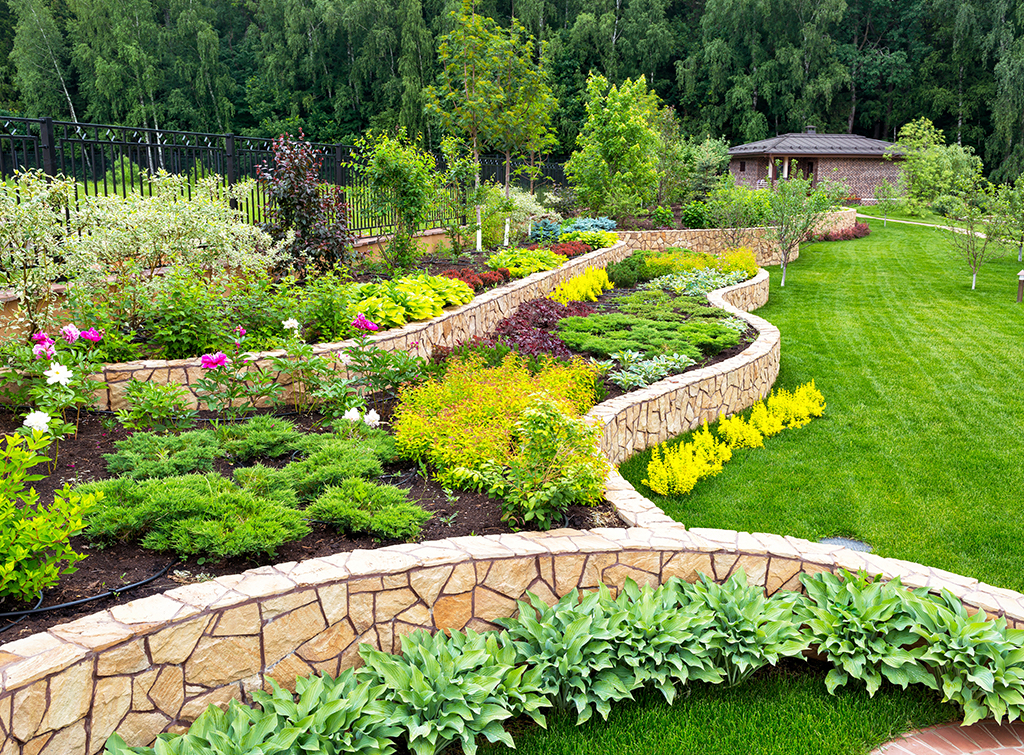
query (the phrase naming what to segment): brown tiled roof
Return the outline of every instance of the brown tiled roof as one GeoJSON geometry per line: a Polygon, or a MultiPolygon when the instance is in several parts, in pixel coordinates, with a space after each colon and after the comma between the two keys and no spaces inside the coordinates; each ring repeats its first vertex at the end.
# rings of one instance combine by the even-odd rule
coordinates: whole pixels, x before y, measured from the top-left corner
{"type": "Polygon", "coordinates": [[[735,146],[728,151],[733,156],[756,155],[818,155],[883,156],[887,150],[895,146],[890,142],[849,134],[790,133],[759,141],[735,146]]]}

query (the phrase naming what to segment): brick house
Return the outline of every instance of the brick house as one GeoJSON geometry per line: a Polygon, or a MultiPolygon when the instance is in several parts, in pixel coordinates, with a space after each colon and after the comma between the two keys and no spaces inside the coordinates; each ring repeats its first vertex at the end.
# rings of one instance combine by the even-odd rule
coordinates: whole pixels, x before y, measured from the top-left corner
{"type": "Polygon", "coordinates": [[[803,133],[791,133],[733,147],[728,151],[731,157],[729,169],[738,184],[753,188],[765,187],[779,178],[788,178],[791,173],[811,177],[813,182],[827,178],[844,182],[850,189],[851,195],[866,203],[874,203],[874,188],[885,178],[892,184],[898,179],[900,171],[898,154],[890,160],[885,158],[886,150],[892,151],[893,143],[851,134],[818,134],[812,125],[803,133]]]}

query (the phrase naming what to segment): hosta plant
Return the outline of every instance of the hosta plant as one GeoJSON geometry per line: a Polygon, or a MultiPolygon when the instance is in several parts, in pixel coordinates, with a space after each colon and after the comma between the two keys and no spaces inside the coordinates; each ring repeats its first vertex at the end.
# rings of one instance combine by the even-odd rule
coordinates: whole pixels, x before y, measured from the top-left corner
{"type": "Polygon", "coordinates": [[[526,601],[519,601],[519,615],[513,619],[499,619],[497,623],[506,628],[509,640],[516,649],[519,663],[527,663],[541,671],[544,686],[552,690],[556,705],[563,710],[575,709],[578,725],[591,718],[595,710],[606,720],[613,702],[632,698],[631,692],[639,683],[636,672],[627,664],[618,662],[617,643],[626,631],[627,612],[612,599],[607,587],[602,585],[598,591],[590,593],[582,599],[575,589],[551,607],[531,593],[526,601]]]}
{"type": "Polygon", "coordinates": [[[717,584],[701,573],[701,581],[694,585],[695,600],[703,603],[713,612],[715,635],[706,645],[714,666],[722,671],[728,684],[732,686],[739,684],[764,665],[774,665],[782,658],[800,655],[809,645],[800,631],[800,623],[796,609],[803,599],[799,594],[781,591],[770,598],[765,598],[763,587],[748,585],[744,570],[738,569],[724,584],[717,584]]]}
{"type": "Polygon", "coordinates": [[[715,638],[714,618],[706,606],[681,597],[683,583],[676,580],[659,588],[641,587],[628,578],[616,602],[626,616],[615,650],[618,663],[630,669],[639,685],[651,685],[660,691],[670,705],[674,702],[678,686],[694,680],[717,684],[723,680],[722,671],[713,665],[705,647],[715,638]]]}
{"type": "Polygon", "coordinates": [[[852,679],[863,680],[871,697],[878,690],[883,678],[904,688],[910,683],[919,683],[935,687],[930,674],[906,648],[916,641],[915,619],[908,606],[907,595],[898,578],[888,582],[873,580],[863,573],[856,575],[844,572],[841,578],[832,574],[800,575],[808,599],[804,607],[805,636],[835,667],[826,675],[825,684],[831,693],[852,679]]]}
{"type": "Polygon", "coordinates": [[[268,679],[272,692],[254,691],[253,698],[266,714],[279,719],[278,729],[294,728],[300,732],[289,749],[288,754],[317,753],[321,755],[390,755],[395,752],[394,740],[402,730],[390,720],[390,707],[381,701],[385,691],[381,685],[358,680],[353,670],[347,669],[337,678],[317,675],[297,678],[294,695],[268,679]]]}
{"type": "Polygon", "coordinates": [[[402,655],[395,656],[362,644],[360,654],[366,665],[358,673],[360,678],[375,684],[384,683],[382,697],[391,721],[405,731],[409,748],[416,755],[435,755],[457,741],[467,755],[475,755],[477,735],[482,735],[490,742],[500,741],[510,747],[515,745],[501,723],[517,713],[535,711],[542,703],[542,690],[537,673],[527,676],[507,662],[513,657],[507,653],[495,658],[496,639],[470,631],[465,634],[457,631],[448,636],[441,632],[432,636],[424,631],[402,636],[402,655]],[[514,702],[510,703],[508,686],[520,687],[514,702]]]}
{"type": "Polygon", "coordinates": [[[916,621],[913,630],[924,642],[911,651],[935,679],[932,685],[942,691],[944,699],[963,706],[965,726],[991,716],[998,722],[1005,716],[1010,722],[1020,718],[1024,712],[1024,631],[1007,628],[1005,617],[989,622],[983,610],[971,616],[957,598],[947,590],[943,590],[940,597],[924,597],[907,603],[916,621]]]}
{"type": "Polygon", "coordinates": [[[298,751],[293,746],[303,733],[300,728],[284,725],[281,717],[249,708],[233,700],[225,711],[211,704],[192,724],[186,734],[160,734],[152,747],[130,747],[116,732],[107,740],[104,755],[290,755],[298,751]]]}

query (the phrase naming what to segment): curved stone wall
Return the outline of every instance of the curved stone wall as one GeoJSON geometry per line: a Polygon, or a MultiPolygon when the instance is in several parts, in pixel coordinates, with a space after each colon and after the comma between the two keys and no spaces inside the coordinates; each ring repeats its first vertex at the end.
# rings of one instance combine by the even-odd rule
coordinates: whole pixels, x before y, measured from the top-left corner
{"type": "MultiPolygon", "coordinates": [[[[260,568],[136,600],[0,647],[0,755],[76,755],[97,753],[114,729],[132,744],[147,744],[163,730],[180,731],[209,704],[245,698],[269,678],[292,688],[297,676],[315,671],[336,672],[357,662],[359,642],[394,651],[402,635],[418,628],[491,628],[495,618],[510,614],[528,590],[551,602],[575,588],[588,589],[603,581],[615,590],[629,577],[642,584],[660,583],[673,576],[693,581],[702,572],[722,581],[742,567],[749,581],[772,593],[781,589],[800,589],[799,575],[845,568],[902,580],[907,586],[951,589],[967,606],[1006,616],[1012,626],[1024,626],[1024,596],[921,565],[777,535],[688,528],[672,520],[613,471],[606,484],[606,495],[631,527],[459,538],[362,551],[260,568]]],[[[714,293],[712,298],[752,305],[768,290],[761,276],[745,284],[714,293]]],[[[652,442],[650,434],[618,435],[614,421],[605,435],[605,447],[615,456],[629,443],[652,442]]],[[[728,362],[718,377],[745,369],[760,357],[754,346],[728,362]]],[[[690,399],[669,409],[669,415],[718,411],[692,407],[690,399]]],[[[754,315],[740,314],[751,322],[765,323],[754,315]]]]}
{"type": "MultiPolygon", "coordinates": [[[[758,266],[762,267],[781,264],[781,254],[777,243],[770,238],[766,227],[756,227],[728,233],[718,229],[679,229],[648,231],[616,231],[629,250],[648,249],[660,251],[670,247],[681,247],[714,255],[734,245],[738,235],[742,238],[742,243],[754,249],[758,266]]],[[[856,220],[856,210],[851,209],[828,213],[809,235],[819,235],[829,231],[852,228],[856,220]]],[[[798,250],[790,256],[790,261],[797,259],[800,255],[798,250]]]]}

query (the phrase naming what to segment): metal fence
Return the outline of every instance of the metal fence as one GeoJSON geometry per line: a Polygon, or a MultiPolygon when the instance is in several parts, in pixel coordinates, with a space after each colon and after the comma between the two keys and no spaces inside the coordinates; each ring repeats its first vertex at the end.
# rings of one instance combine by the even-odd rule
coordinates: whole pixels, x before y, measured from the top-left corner
{"type": "MultiPolygon", "coordinates": [[[[63,174],[76,180],[76,196],[101,195],[152,194],[152,186],[147,175],[160,169],[198,179],[216,174],[228,186],[257,177],[258,166],[273,161],[273,139],[56,121],[49,118],[37,119],[0,117],[0,179],[6,179],[21,169],[41,169],[49,175],[63,174]]],[[[358,157],[351,145],[312,143],[322,158],[320,177],[324,183],[344,187],[349,208],[349,228],[358,235],[371,235],[389,231],[395,224],[395,218],[370,211],[366,186],[354,165],[358,157]]],[[[265,221],[269,197],[259,185],[238,201],[247,222],[259,224],[265,221]]],[[[481,162],[482,178],[504,182],[504,160],[484,157],[481,162]]],[[[543,163],[540,182],[555,183],[565,182],[561,163],[543,163]]],[[[454,209],[436,211],[426,222],[435,227],[458,218],[454,209]]],[[[515,182],[527,188],[530,180],[519,175],[515,182]]],[[[437,170],[444,171],[443,162],[438,158],[437,170]]],[[[513,161],[517,169],[524,161],[513,161]]]]}

